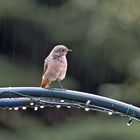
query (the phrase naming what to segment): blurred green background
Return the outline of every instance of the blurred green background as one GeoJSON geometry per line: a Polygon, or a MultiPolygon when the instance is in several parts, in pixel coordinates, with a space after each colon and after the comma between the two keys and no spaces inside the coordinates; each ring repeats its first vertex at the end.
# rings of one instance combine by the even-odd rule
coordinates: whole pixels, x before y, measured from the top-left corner
{"type": "MultiPolygon", "coordinates": [[[[126,102],[140,107],[140,7],[140,0],[64,0],[0,0],[0,71],[0,87],[17,86],[39,86],[40,84],[43,68],[44,59],[55,45],[62,44],[73,50],[67,57],[68,59],[68,70],[66,79],[61,84],[68,89],[84,91],[105,96],[126,102]]],[[[49,140],[51,139],[62,140],[66,139],[71,140],[85,140],[107,139],[109,140],[116,139],[139,140],[139,133],[140,125],[137,121],[132,125],[130,127],[126,126],[127,119],[115,116],[109,116],[106,114],[90,112],[89,113],[76,109],[68,109],[64,108],[60,109],[52,108],[45,108],[35,112],[32,108],[25,111],[20,110],[18,111],[0,110],[0,139],[5,140],[14,140],[18,139],[35,140],[49,140]]],[[[60,87],[56,81],[53,85],[55,87],[60,87]]]]}

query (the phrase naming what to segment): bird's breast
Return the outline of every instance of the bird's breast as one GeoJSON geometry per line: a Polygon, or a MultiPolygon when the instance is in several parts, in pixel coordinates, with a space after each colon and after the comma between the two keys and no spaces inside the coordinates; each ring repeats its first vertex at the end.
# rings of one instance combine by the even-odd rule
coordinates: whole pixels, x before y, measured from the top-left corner
{"type": "Polygon", "coordinates": [[[58,60],[59,59],[55,59],[51,60],[51,61],[48,66],[48,68],[44,76],[48,79],[52,80],[50,81],[56,81],[54,80],[58,79],[61,74],[66,73],[67,67],[67,61],[65,57],[62,58],[58,60]]]}

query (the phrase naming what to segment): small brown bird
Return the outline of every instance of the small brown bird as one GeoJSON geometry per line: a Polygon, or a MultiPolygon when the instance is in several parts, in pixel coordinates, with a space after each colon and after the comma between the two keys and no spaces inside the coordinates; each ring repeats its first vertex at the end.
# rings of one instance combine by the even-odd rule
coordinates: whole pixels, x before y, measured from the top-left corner
{"type": "Polygon", "coordinates": [[[56,45],[50,53],[49,56],[45,59],[44,64],[44,70],[42,78],[41,87],[45,88],[49,87],[49,86],[52,81],[58,80],[59,83],[61,87],[62,88],[61,84],[60,83],[60,81],[64,79],[66,74],[67,68],[67,62],[66,55],[68,52],[69,51],[73,51],[69,49],[66,46],[62,45],[57,45],[57,47],[56,45]]]}

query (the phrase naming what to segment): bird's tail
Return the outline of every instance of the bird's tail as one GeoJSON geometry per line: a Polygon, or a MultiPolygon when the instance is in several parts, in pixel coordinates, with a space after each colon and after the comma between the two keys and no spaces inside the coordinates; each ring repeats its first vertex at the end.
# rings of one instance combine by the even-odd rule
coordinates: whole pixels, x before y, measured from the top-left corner
{"type": "Polygon", "coordinates": [[[42,81],[40,87],[45,88],[49,87],[49,85],[51,82],[47,79],[42,79],[42,81]]]}

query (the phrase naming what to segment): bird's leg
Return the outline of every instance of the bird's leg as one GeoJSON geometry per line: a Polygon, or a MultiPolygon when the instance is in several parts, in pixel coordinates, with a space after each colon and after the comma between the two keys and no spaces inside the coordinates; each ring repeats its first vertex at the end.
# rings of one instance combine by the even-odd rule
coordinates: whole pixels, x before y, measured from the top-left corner
{"type": "Polygon", "coordinates": [[[63,86],[62,86],[60,81],[62,80],[58,79],[58,82],[62,90],[66,91],[68,89],[63,88],[63,86]]]}
{"type": "Polygon", "coordinates": [[[63,89],[64,89],[62,85],[61,84],[60,79],[58,79],[58,82],[62,90],[63,89]]]}

